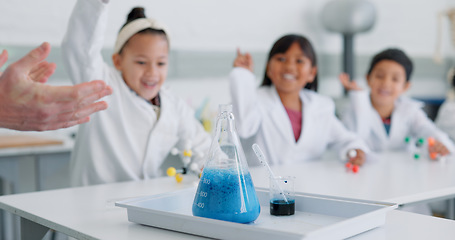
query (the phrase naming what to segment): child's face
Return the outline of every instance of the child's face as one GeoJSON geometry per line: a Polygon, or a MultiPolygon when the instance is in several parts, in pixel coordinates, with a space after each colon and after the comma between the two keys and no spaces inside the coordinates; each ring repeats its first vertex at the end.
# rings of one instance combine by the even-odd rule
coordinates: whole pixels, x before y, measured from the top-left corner
{"type": "Polygon", "coordinates": [[[406,81],[406,73],[404,67],[396,62],[392,60],[382,60],[376,64],[371,72],[367,77],[367,81],[369,86],[371,90],[371,98],[373,105],[380,106],[393,106],[396,99],[410,87],[410,83],[406,81]]]}
{"type": "Polygon", "coordinates": [[[122,74],[122,76],[127,85],[140,96],[148,100],[153,99],[158,93],[167,76],[168,68],[168,44],[165,38],[161,35],[145,34],[135,34],[129,39],[127,44],[124,47],[121,54],[114,54],[113,61],[115,66],[122,74]]]}
{"type": "Polygon", "coordinates": [[[297,42],[294,42],[285,53],[279,53],[272,56],[267,65],[267,74],[276,88],[279,94],[284,93],[293,93],[298,92],[308,83],[313,82],[318,69],[312,66],[311,60],[305,56],[300,46],[297,42]]]}

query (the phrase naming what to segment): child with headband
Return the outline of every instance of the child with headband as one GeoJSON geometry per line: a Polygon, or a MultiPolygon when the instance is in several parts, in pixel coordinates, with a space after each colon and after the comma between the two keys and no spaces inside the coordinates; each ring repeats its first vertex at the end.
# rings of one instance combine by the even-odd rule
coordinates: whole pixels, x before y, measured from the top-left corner
{"type": "Polygon", "coordinates": [[[105,100],[111,106],[107,111],[94,115],[89,123],[80,126],[71,159],[73,185],[86,185],[152,178],[162,175],[160,167],[174,146],[180,146],[190,138],[194,151],[205,152],[210,144],[210,138],[201,125],[195,118],[193,111],[189,106],[162,86],[167,76],[169,56],[169,38],[167,29],[156,20],[145,18],[144,8],[134,8],[128,16],[128,20],[120,30],[116,41],[112,58],[115,68],[108,66],[104,61],[101,54],[107,20],[107,9],[109,0],[78,0],[71,16],[62,46],[63,58],[72,81],[76,84],[89,79],[104,79],[113,89],[113,95],[105,100]]]}

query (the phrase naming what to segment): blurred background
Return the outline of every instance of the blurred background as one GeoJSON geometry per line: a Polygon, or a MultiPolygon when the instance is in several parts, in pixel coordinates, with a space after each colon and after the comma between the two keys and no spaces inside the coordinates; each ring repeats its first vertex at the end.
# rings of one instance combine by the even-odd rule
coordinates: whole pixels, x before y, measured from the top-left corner
{"type": "MultiPolygon", "coordinates": [[[[411,78],[412,88],[405,94],[426,102],[425,109],[430,118],[434,118],[450,87],[447,77],[449,70],[455,66],[455,16],[451,21],[448,12],[455,8],[455,0],[322,0],[318,1],[300,0],[273,1],[269,0],[230,1],[196,0],[141,1],[137,0],[124,1],[112,0],[109,4],[109,15],[102,54],[109,65],[117,33],[126,20],[127,15],[133,7],[143,6],[148,17],[156,18],[168,26],[170,33],[171,48],[169,72],[165,85],[182,98],[196,110],[196,114],[209,132],[214,121],[218,105],[230,102],[228,78],[238,48],[253,55],[258,85],[262,81],[268,52],[275,41],[283,35],[291,33],[302,34],[309,38],[316,50],[318,59],[319,93],[332,97],[336,101],[338,111],[342,111],[346,98],[337,76],[343,71],[344,39],[342,33],[328,30],[326,19],[351,29],[372,20],[369,29],[352,35],[352,61],[354,78],[361,86],[365,86],[365,75],[373,55],[386,48],[394,47],[403,49],[413,60],[414,68],[411,78]],[[328,8],[332,3],[341,3],[338,7],[328,8]],[[441,60],[435,61],[436,55],[441,60]],[[361,4],[368,3],[366,8],[361,4]]],[[[48,61],[57,63],[56,73],[47,81],[53,85],[71,85],[62,62],[60,47],[75,0],[58,1],[54,0],[1,0],[0,17],[0,49],[8,49],[9,59],[6,65],[15,61],[44,41],[48,41],[53,46],[48,61]]],[[[78,126],[72,128],[36,134],[59,135],[73,139],[78,126]]],[[[0,129],[0,135],[15,131],[0,129]]],[[[13,171],[5,170],[7,174],[17,178],[13,171]]]]}
{"type": "MultiPolygon", "coordinates": [[[[341,33],[331,32],[323,27],[321,13],[328,0],[313,1],[305,0],[266,1],[260,0],[243,1],[239,0],[225,1],[201,0],[137,1],[114,1],[110,3],[109,21],[106,33],[104,54],[106,62],[111,62],[112,50],[118,31],[132,7],[139,6],[145,7],[147,16],[158,19],[169,27],[171,34],[171,62],[169,75],[166,85],[187,100],[189,104],[196,108],[200,107],[204,100],[215,110],[219,103],[229,102],[226,78],[231,70],[236,48],[252,53],[255,61],[255,75],[262,81],[267,53],[275,40],[286,33],[296,33],[305,35],[312,41],[319,59],[320,93],[337,98],[344,96],[337,77],[342,70],[343,39],[341,33]]],[[[408,95],[425,100],[441,101],[445,96],[448,85],[446,79],[449,68],[455,65],[455,47],[451,45],[449,17],[444,16],[438,24],[438,14],[455,6],[455,0],[370,0],[376,11],[375,25],[369,30],[355,35],[353,47],[355,79],[362,83],[370,60],[374,54],[386,48],[395,47],[403,49],[414,61],[415,69],[412,78],[413,85],[408,95]],[[437,44],[440,44],[442,62],[436,63],[433,59],[437,44]],[[440,36],[437,27],[441,27],[440,36]]],[[[2,0],[2,7],[0,11],[0,48],[9,50],[10,63],[44,41],[50,42],[53,48],[49,60],[57,63],[57,71],[48,82],[52,84],[70,84],[63,66],[60,62],[60,46],[75,0],[58,1],[52,0],[22,0],[18,1],[2,0]]],[[[340,9],[339,13],[343,14],[344,9],[340,9]]]]}
{"type": "MultiPolygon", "coordinates": [[[[213,120],[219,104],[230,102],[227,78],[238,48],[253,55],[258,84],[262,81],[268,52],[275,41],[284,34],[295,33],[304,35],[309,38],[316,50],[319,70],[319,93],[333,98],[337,104],[338,109],[342,108],[345,97],[337,76],[343,71],[344,42],[342,33],[329,31],[323,23],[322,11],[332,1],[288,0],[277,1],[267,0],[233,0],[227,1],[205,0],[149,0],[145,1],[133,0],[126,1],[112,0],[109,6],[109,20],[105,35],[103,54],[106,62],[111,63],[112,49],[118,33],[132,7],[143,6],[148,17],[156,18],[167,25],[170,31],[171,49],[169,73],[165,85],[189,103],[200,117],[213,120]]],[[[412,86],[407,95],[422,100],[426,103],[425,109],[430,118],[434,118],[450,87],[447,77],[449,70],[455,66],[455,19],[451,21],[446,12],[455,7],[455,0],[368,0],[374,7],[374,23],[370,30],[353,35],[352,54],[353,74],[361,86],[365,86],[365,75],[372,56],[385,48],[395,47],[404,50],[412,59],[415,67],[411,79],[412,86]],[[441,61],[435,62],[435,56],[439,56],[441,61]]],[[[9,59],[6,66],[20,58],[44,41],[48,41],[53,47],[48,61],[57,63],[57,70],[48,82],[53,85],[71,85],[61,60],[60,47],[75,0],[1,0],[0,15],[0,49],[8,49],[9,59]]],[[[68,187],[69,161],[77,126],[72,128],[42,133],[25,133],[41,135],[62,136],[62,144],[57,146],[18,148],[0,148],[0,195],[68,187]]],[[[13,239],[19,231],[12,216],[0,212],[0,239],[13,239]]],[[[347,15],[356,21],[358,16],[353,9],[337,8],[329,16],[347,15]]],[[[12,130],[0,129],[0,138],[4,135],[7,143],[12,130]]],[[[348,2],[357,0],[337,0],[348,2]]]]}

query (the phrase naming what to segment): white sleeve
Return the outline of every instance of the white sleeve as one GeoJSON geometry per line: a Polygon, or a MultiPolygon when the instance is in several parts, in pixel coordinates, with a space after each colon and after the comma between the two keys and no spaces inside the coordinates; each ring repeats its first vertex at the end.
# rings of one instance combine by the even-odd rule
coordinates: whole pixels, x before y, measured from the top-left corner
{"type": "Polygon", "coordinates": [[[342,112],[340,118],[342,122],[347,129],[351,131],[356,131],[356,122],[355,107],[353,103],[354,102],[351,92],[349,92],[347,106],[344,112],[342,112]]]}
{"type": "Polygon", "coordinates": [[[236,126],[240,137],[245,138],[251,137],[252,135],[256,134],[262,122],[261,111],[258,106],[257,91],[255,83],[255,75],[248,70],[240,67],[236,67],[231,72],[229,77],[230,87],[230,91],[233,107],[233,112],[236,119],[236,126]]]}
{"type": "Polygon", "coordinates": [[[103,80],[103,69],[105,64],[102,57],[101,52],[104,42],[104,37],[107,20],[107,1],[95,0],[78,0],[74,8],[70,18],[65,36],[62,43],[62,59],[73,84],[77,84],[97,79],[103,80]]]}
{"type": "Polygon", "coordinates": [[[434,123],[430,120],[422,109],[418,109],[415,114],[413,119],[414,119],[412,128],[416,131],[414,134],[416,136],[433,137],[437,140],[441,142],[452,154],[455,153],[455,145],[450,139],[447,134],[438,129],[434,123]]]}
{"type": "Polygon", "coordinates": [[[332,144],[337,148],[339,155],[339,160],[347,160],[347,154],[349,150],[354,149],[360,149],[366,153],[366,154],[370,153],[370,150],[365,142],[356,134],[346,129],[344,125],[334,116],[332,116],[332,120],[330,124],[331,128],[330,132],[331,134],[331,139],[333,140],[332,144]]]}
{"type": "Polygon", "coordinates": [[[360,133],[360,128],[359,124],[361,124],[361,117],[363,116],[361,112],[368,108],[364,105],[369,104],[366,102],[365,95],[368,95],[368,92],[363,90],[353,90],[348,92],[348,106],[346,109],[345,113],[341,116],[341,120],[348,130],[358,133],[360,133]]]}
{"type": "Polygon", "coordinates": [[[194,161],[200,165],[201,167],[204,163],[205,155],[207,154],[211,143],[211,138],[209,134],[204,129],[202,125],[196,118],[193,110],[191,107],[181,100],[177,101],[180,116],[179,129],[179,142],[176,144],[182,149],[184,149],[184,145],[183,145],[185,141],[191,141],[192,150],[196,153],[194,161]]]}
{"type": "Polygon", "coordinates": [[[435,121],[436,126],[442,130],[442,131],[446,132],[453,141],[455,141],[455,101],[451,101],[447,100],[440,108],[437,117],[435,121]]]}

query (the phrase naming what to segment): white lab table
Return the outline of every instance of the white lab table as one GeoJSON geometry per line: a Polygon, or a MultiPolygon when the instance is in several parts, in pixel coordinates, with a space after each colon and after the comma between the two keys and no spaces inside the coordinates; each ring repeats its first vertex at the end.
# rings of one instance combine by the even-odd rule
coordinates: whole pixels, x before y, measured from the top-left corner
{"type": "MultiPolygon", "coordinates": [[[[182,183],[176,183],[173,178],[161,178],[144,181],[108,184],[77,188],[72,188],[31,193],[4,196],[0,197],[0,207],[21,217],[22,239],[41,239],[49,228],[79,239],[108,239],[112,240],[121,239],[201,239],[201,237],[165,230],[128,222],[126,209],[113,206],[115,202],[128,198],[162,193],[197,185],[197,180],[193,177],[186,177],[182,183]]],[[[455,221],[394,210],[387,214],[385,225],[353,237],[354,239],[453,239],[455,235],[455,221]]]]}
{"type": "MultiPolygon", "coordinates": [[[[321,160],[313,161],[291,165],[271,166],[276,175],[289,176],[296,176],[295,191],[351,198],[391,202],[406,205],[445,199],[453,199],[455,195],[455,158],[449,158],[444,161],[434,161],[427,159],[414,160],[411,156],[404,152],[387,152],[376,156],[375,161],[368,162],[361,167],[357,173],[347,170],[342,162],[335,158],[333,154],[328,154],[321,160]]],[[[249,168],[254,182],[257,187],[268,187],[268,172],[263,166],[249,168]]]]}
{"type": "MultiPolygon", "coordinates": [[[[168,239],[185,239],[198,237],[140,225],[128,222],[125,208],[114,207],[114,202],[127,198],[163,193],[196,185],[198,180],[193,176],[185,176],[183,183],[176,183],[173,178],[162,178],[145,181],[118,183],[78,188],[73,188],[5,196],[0,197],[0,207],[21,217],[23,239],[38,239],[50,228],[76,238],[89,239],[145,239],[150,237],[168,239]]],[[[426,159],[414,160],[404,153],[391,152],[382,154],[375,162],[368,162],[356,173],[347,171],[342,163],[329,155],[320,160],[291,165],[271,166],[276,175],[289,175],[296,176],[296,191],[343,197],[390,202],[406,205],[443,199],[449,199],[455,197],[455,159],[447,159],[445,163],[432,161],[426,159]]],[[[388,212],[385,226],[370,231],[355,237],[357,239],[402,239],[406,238],[419,239],[455,239],[455,221],[399,211],[388,212]]],[[[268,172],[262,167],[251,167],[250,170],[254,183],[258,187],[268,187],[268,172]]]]}

